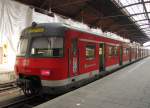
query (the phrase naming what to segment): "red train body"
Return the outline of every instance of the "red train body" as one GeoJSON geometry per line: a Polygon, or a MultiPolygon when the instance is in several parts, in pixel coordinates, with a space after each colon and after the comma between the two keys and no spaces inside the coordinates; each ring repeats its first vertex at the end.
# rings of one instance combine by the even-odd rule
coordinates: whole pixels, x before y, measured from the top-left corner
{"type": "Polygon", "coordinates": [[[15,67],[16,73],[18,77],[18,84],[23,90],[25,94],[29,95],[36,92],[42,88],[43,92],[52,93],[61,93],[73,86],[81,84],[81,81],[83,84],[85,80],[89,80],[98,76],[103,71],[109,71],[144,57],[148,56],[148,49],[140,48],[136,45],[131,45],[131,43],[127,43],[102,36],[97,35],[93,33],[87,32],[80,30],[61,24],[49,23],[51,24],[39,24],[33,27],[29,27],[23,31],[20,39],[19,48],[19,53],[16,59],[16,63],[15,67]]]}

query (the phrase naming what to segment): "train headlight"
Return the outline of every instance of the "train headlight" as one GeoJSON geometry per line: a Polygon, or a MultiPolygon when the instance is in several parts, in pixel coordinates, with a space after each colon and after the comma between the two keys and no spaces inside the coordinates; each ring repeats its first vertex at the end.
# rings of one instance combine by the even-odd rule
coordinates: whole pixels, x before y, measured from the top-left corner
{"type": "Polygon", "coordinates": [[[51,72],[49,71],[51,70],[41,70],[41,75],[44,76],[49,76],[51,72]]]}

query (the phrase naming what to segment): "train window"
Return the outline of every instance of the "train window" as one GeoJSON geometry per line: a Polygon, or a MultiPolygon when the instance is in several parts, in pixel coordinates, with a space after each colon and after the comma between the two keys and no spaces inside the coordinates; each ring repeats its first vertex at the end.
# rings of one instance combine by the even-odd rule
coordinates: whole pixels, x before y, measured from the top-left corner
{"type": "Polygon", "coordinates": [[[126,55],[130,54],[129,53],[129,48],[126,48],[126,55]]]}
{"type": "Polygon", "coordinates": [[[109,46],[108,52],[109,56],[113,56],[114,51],[112,50],[114,49],[113,46],[109,46]]]}
{"type": "Polygon", "coordinates": [[[99,55],[102,55],[103,53],[102,48],[99,48],[99,55]]]}
{"type": "Polygon", "coordinates": [[[124,48],[124,55],[128,55],[129,53],[129,48],[124,48]]]}
{"type": "Polygon", "coordinates": [[[124,55],[126,55],[126,48],[124,48],[124,55]]]}
{"type": "Polygon", "coordinates": [[[116,55],[117,57],[118,53],[118,47],[116,45],[114,48],[114,55],[116,55]]]}
{"type": "Polygon", "coordinates": [[[17,55],[24,56],[26,54],[28,42],[28,39],[21,39],[18,45],[17,55]]]}
{"type": "Polygon", "coordinates": [[[62,57],[63,55],[63,38],[59,37],[50,37],[46,38],[34,38],[31,45],[31,55],[34,56],[49,57],[62,57]]]}
{"type": "Polygon", "coordinates": [[[87,45],[86,48],[86,58],[90,60],[95,58],[95,49],[96,49],[95,45],[87,45]]]}
{"type": "Polygon", "coordinates": [[[117,56],[118,54],[118,47],[116,46],[109,46],[108,52],[109,56],[117,56]]]}

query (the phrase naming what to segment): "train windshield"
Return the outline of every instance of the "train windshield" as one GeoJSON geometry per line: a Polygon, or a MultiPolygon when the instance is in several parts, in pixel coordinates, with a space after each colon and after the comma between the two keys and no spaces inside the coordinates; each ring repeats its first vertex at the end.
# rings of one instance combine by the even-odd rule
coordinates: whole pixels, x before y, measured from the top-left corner
{"type": "Polygon", "coordinates": [[[24,56],[26,54],[28,42],[28,39],[24,38],[26,39],[20,39],[18,46],[17,53],[18,56],[24,56]]]}
{"type": "Polygon", "coordinates": [[[31,45],[31,49],[29,50],[31,50],[30,54],[31,56],[40,57],[62,57],[63,55],[63,38],[61,37],[42,37],[40,38],[33,38],[31,45]]]}

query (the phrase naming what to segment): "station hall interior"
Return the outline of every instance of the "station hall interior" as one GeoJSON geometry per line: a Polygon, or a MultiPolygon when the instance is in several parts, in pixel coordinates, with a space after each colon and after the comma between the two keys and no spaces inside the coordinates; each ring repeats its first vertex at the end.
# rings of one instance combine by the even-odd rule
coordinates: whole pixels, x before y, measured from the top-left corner
{"type": "Polygon", "coordinates": [[[63,108],[150,108],[150,74],[149,72],[150,60],[150,0],[0,0],[0,108],[63,108]]]}

